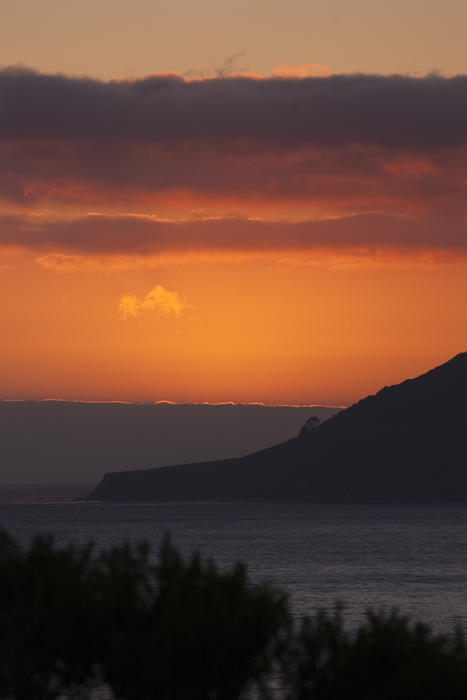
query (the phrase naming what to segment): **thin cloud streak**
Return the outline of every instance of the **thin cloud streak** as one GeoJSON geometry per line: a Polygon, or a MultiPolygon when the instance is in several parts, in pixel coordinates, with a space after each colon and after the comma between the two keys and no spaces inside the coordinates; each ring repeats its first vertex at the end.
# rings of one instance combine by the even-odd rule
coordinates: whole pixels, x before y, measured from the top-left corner
{"type": "Polygon", "coordinates": [[[366,251],[381,248],[403,251],[423,250],[446,251],[467,251],[467,229],[464,216],[455,213],[450,216],[418,218],[374,213],[317,221],[285,222],[230,218],[183,221],[159,221],[147,217],[127,216],[114,217],[93,215],[70,221],[37,222],[29,217],[3,217],[0,221],[0,247],[28,251],[45,256],[68,255],[73,263],[73,256],[180,256],[199,253],[214,254],[266,254],[288,251],[310,251],[318,249],[361,249],[366,251]]]}

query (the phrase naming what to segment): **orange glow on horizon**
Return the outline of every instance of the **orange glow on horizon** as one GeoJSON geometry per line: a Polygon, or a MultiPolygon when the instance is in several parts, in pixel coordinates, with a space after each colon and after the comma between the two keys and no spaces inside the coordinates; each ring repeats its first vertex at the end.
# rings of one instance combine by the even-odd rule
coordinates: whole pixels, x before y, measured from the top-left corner
{"type": "Polygon", "coordinates": [[[15,399],[39,399],[52,396],[60,399],[153,402],[162,396],[175,403],[263,403],[269,405],[348,405],[383,386],[417,375],[467,348],[467,329],[458,299],[467,295],[467,263],[392,267],[387,265],[360,267],[293,266],[258,260],[238,262],[192,262],[179,269],[173,265],[95,275],[76,272],[57,275],[35,264],[25,255],[10,259],[11,266],[0,270],[0,288],[8,291],[10,302],[0,309],[0,322],[6,342],[0,344],[0,362],[3,369],[0,396],[15,399]],[[188,308],[182,315],[162,315],[151,312],[123,321],[118,312],[119,299],[130,289],[142,297],[157,284],[182,296],[188,308]]]}

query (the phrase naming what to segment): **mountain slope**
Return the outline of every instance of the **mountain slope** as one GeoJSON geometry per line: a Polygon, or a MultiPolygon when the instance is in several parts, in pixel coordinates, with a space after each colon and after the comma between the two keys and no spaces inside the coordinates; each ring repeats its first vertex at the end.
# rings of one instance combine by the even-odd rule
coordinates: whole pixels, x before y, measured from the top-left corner
{"type": "Polygon", "coordinates": [[[303,501],[379,500],[423,501],[438,500],[458,501],[467,499],[467,353],[462,353],[423,375],[383,389],[377,393],[340,412],[310,432],[268,449],[235,459],[184,465],[132,472],[116,472],[107,474],[89,498],[107,500],[280,500],[303,501]]]}

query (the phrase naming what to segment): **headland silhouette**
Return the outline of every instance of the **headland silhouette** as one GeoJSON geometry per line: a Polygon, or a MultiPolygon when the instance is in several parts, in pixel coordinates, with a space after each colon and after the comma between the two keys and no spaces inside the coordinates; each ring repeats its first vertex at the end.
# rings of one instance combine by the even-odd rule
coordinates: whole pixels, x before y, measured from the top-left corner
{"type": "Polygon", "coordinates": [[[88,499],[118,501],[291,501],[335,502],[358,501],[423,502],[440,501],[457,502],[467,500],[467,353],[461,353],[442,365],[420,376],[380,390],[319,424],[315,422],[296,437],[269,448],[238,458],[133,471],[107,473],[88,499]]]}

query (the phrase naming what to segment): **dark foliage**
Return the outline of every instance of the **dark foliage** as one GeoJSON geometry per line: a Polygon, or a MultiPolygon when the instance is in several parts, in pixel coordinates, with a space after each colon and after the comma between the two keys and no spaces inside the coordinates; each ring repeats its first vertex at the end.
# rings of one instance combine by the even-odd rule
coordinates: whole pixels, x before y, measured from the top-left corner
{"type": "Polygon", "coordinates": [[[117,697],[127,700],[164,699],[234,700],[252,683],[260,685],[270,670],[280,642],[288,627],[289,617],[284,596],[273,592],[266,586],[253,586],[248,583],[244,567],[239,564],[231,572],[221,573],[212,562],[203,562],[196,554],[188,563],[183,561],[168,539],[164,541],[157,563],[150,562],[148,545],[125,545],[94,553],[92,546],[55,548],[50,537],[36,537],[29,549],[22,549],[3,532],[0,543],[0,696],[28,700],[39,700],[58,697],[62,690],[87,681],[98,669],[103,680],[109,684],[117,697]]]}
{"type": "Polygon", "coordinates": [[[51,537],[36,537],[29,548],[21,548],[6,534],[0,532],[0,697],[21,700],[46,700],[58,697],[65,691],[91,683],[96,674],[111,687],[117,699],[128,700],[237,700],[248,696],[249,690],[283,700],[439,700],[456,700],[467,697],[467,654],[460,631],[451,636],[435,635],[422,623],[413,623],[396,612],[369,612],[365,623],[352,634],[345,632],[340,608],[332,614],[322,612],[303,619],[298,629],[293,628],[285,597],[262,585],[250,585],[242,564],[227,572],[220,572],[213,563],[196,556],[185,562],[166,538],[155,562],[146,543],[137,546],[123,545],[96,553],[92,546],[56,548],[51,537]]]}
{"type": "Polygon", "coordinates": [[[421,623],[411,623],[409,619],[395,611],[368,612],[366,620],[353,635],[345,633],[341,611],[338,607],[333,615],[322,612],[303,620],[301,628],[288,649],[287,662],[284,666],[287,683],[287,700],[407,700],[459,700],[467,698],[467,656],[462,635],[458,629],[453,636],[433,635],[428,626],[421,623]]]}

